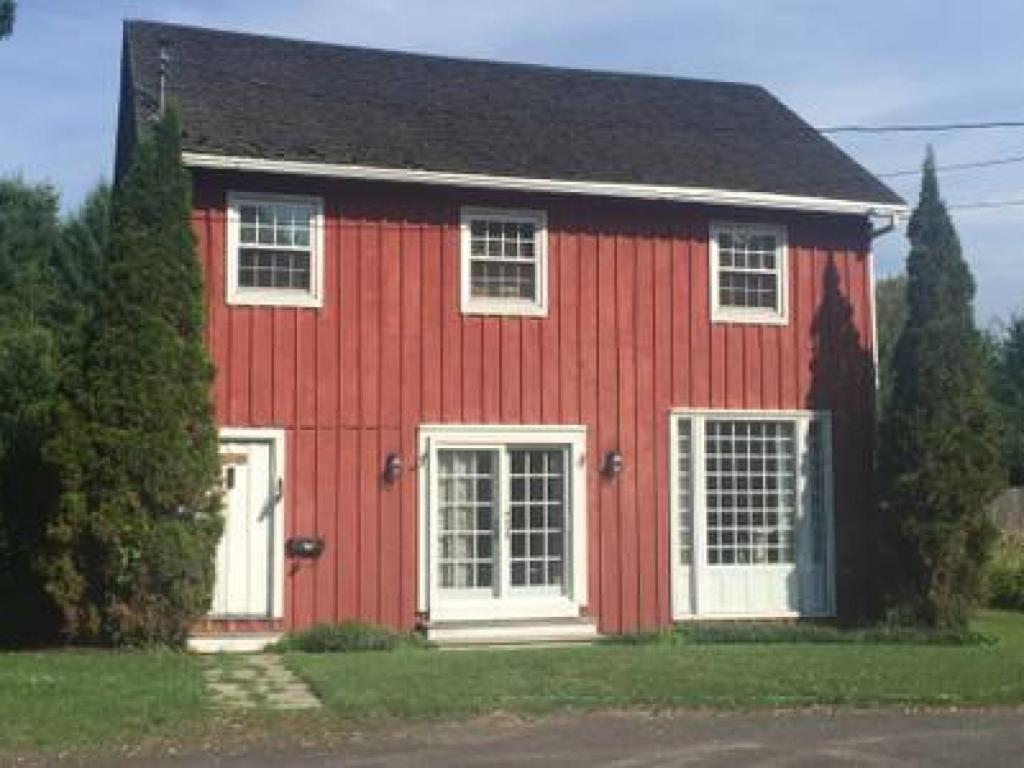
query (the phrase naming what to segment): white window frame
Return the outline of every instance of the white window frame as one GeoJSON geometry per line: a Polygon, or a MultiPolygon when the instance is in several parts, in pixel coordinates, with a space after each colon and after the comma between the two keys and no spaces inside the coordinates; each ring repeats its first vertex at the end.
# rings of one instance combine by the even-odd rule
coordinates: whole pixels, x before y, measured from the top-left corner
{"type": "Polygon", "coordinates": [[[230,305],[312,308],[322,308],[324,299],[324,202],[322,197],[273,194],[254,192],[228,191],[227,196],[227,223],[225,284],[226,288],[226,303],[230,305]],[[266,204],[283,203],[299,204],[311,206],[314,212],[310,236],[310,289],[304,292],[299,290],[266,287],[260,288],[239,287],[238,282],[238,262],[240,243],[240,204],[266,204]]]}
{"type": "Polygon", "coordinates": [[[712,323],[727,323],[773,325],[787,325],[789,318],[789,298],[788,271],[789,254],[787,229],[784,225],[741,222],[711,221],[709,228],[709,280],[711,319],[712,323]],[[720,302],[719,282],[720,272],[719,249],[719,236],[723,233],[741,232],[746,235],[770,235],[776,239],[776,273],[778,281],[778,305],[775,309],[722,306],[720,302]]]}
{"type": "MultiPolygon", "coordinates": [[[[761,411],[737,409],[704,409],[678,408],[669,411],[670,508],[670,589],[673,621],[682,621],[706,618],[722,619],[787,618],[814,616],[834,616],[836,609],[835,507],[831,412],[822,410],[791,410],[761,411]],[[806,445],[808,427],[814,420],[820,424],[823,468],[823,521],[825,538],[824,565],[826,609],[817,613],[798,611],[751,615],[709,614],[701,603],[700,579],[706,566],[707,530],[704,442],[705,436],[705,422],[709,419],[760,421],[793,421],[796,427],[795,439],[798,446],[806,445]],[[693,518],[690,527],[692,539],[690,566],[683,566],[679,561],[680,534],[679,477],[679,435],[678,422],[681,417],[690,420],[692,465],[690,474],[692,486],[690,497],[693,518]],[[682,584],[684,567],[689,577],[688,583],[682,584]]],[[[798,524],[794,530],[795,570],[799,568],[805,554],[800,550],[799,528],[798,524]]],[[[807,493],[806,477],[798,473],[797,504],[802,505],[807,493]]],[[[751,564],[741,566],[750,569],[772,569],[776,564],[751,564]]],[[[798,507],[798,520],[803,519],[804,509],[798,507]]]]}
{"type": "Polygon", "coordinates": [[[542,317],[548,314],[548,268],[547,213],[542,210],[466,207],[460,209],[460,276],[461,310],[463,314],[469,314],[542,317]],[[536,281],[536,298],[531,301],[513,298],[473,297],[471,290],[471,225],[473,221],[480,220],[534,224],[535,229],[536,281]]]}
{"type": "MultiPolygon", "coordinates": [[[[586,427],[581,425],[463,425],[425,424],[419,429],[419,502],[418,519],[419,575],[417,589],[417,605],[420,612],[430,612],[431,621],[451,619],[494,619],[496,608],[504,611],[499,618],[526,618],[575,617],[587,603],[587,570],[586,427]],[[438,575],[433,565],[438,559],[437,543],[431,523],[433,500],[437,493],[437,473],[432,471],[438,449],[471,449],[490,448],[503,451],[509,446],[542,447],[556,444],[569,448],[567,471],[569,509],[565,511],[572,547],[565,552],[565,593],[555,596],[545,589],[516,588],[516,597],[485,597],[479,600],[462,600],[457,614],[444,613],[437,586],[438,575]]],[[[504,515],[506,502],[504,489],[508,487],[508,466],[502,461],[498,479],[496,514],[504,515]]],[[[495,578],[504,581],[508,576],[496,573],[495,578]]]]}

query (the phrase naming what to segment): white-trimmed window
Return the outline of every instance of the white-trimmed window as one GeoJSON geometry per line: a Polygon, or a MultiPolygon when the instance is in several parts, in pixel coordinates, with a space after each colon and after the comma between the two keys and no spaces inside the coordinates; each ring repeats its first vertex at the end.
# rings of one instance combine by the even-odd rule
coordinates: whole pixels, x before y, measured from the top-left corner
{"type": "Polygon", "coordinates": [[[228,196],[228,210],[226,298],[228,304],[309,307],[321,307],[323,302],[323,202],[321,198],[241,193],[231,192],[228,196]]]}
{"type": "Polygon", "coordinates": [[[712,321],[769,324],[784,324],[788,321],[787,271],[788,253],[786,228],[779,225],[713,222],[710,228],[710,281],[712,321]]]}
{"type": "Polygon", "coordinates": [[[472,314],[520,315],[537,316],[547,314],[547,248],[546,215],[543,211],[528,211],[497,209],[463,208],[461,214],[461,305],[463,313],[472,314]]]}

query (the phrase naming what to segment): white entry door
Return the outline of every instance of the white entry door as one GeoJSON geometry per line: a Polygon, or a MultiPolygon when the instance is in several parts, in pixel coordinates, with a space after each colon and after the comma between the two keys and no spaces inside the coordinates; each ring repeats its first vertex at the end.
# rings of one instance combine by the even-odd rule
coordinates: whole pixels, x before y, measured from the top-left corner
{"type": "Polygon", "coordinates": [[[675,617],[766,617],[828,615],[834,611],[828,416],[806,412],[682,412],[673,415],[673,604],[675,617]]]}
{"type": "Polygon", "coordinates": [[[431,620],[462,620],[504,618],[539,618],[578,615],[584,592],[584,545],[582,461],[582,441],[580,432],[495,432],[442,431],[428,440],[427,535],[429,606],[431,620]]]}
{"type": "Polygon", "coordinates": [[[221,442],[224,530],[216,552],[216,578],[210,616],[220,618],[271,618],[275,616],[275,584],[280,578],[278,559],[275,547],[279,525],[279,503],[275,467],[275,441],[263,439],[247,440],[225,440],[221,442]]]}

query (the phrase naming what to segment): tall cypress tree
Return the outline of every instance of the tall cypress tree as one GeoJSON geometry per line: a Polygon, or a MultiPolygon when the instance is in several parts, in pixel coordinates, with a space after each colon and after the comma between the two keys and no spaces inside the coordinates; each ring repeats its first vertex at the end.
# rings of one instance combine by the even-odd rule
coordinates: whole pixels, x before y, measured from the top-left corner
{"type": "Polygon", "coordinates": [[[984,508],[1002,484],[998,422],[991,397],[981,336],[975,326],[973,312],[974,282],[962,254],[958,236],[939,192],[933,153],[929,150],[923,169],[920,198],[909,223],[910,252],[907,263],[907,316],[894,350],[890,397],[883,424],[880,462],[883,497],[891,527],[889,533],[891,590],[888,598],[903,620],[929,626],[961,628],[979,588],[980,574],[993,534],[984,508]]]}
{"type": "Polygon", "coordinates": [[[132,166],[115,191],[109,250],[99,269],[98,289],[84,344],[82,382],[79,392],[69,392],[60,436],[50,445],[49,455],[60,468],[63,485],[58,522],[50,530],[54,553],[48,589],[61,607],[69,635],[79,640],[121,643],[183,642],[190,626],[208,607],[213,577],[213,557],[220,530],[219,499],[214,490],[218,474],[217,444],[209,391],[213,371],[203,344],[202,280],[190,226],[189,179],[181,163],[179,120],[172,109],[138,145],[132,166]]]}

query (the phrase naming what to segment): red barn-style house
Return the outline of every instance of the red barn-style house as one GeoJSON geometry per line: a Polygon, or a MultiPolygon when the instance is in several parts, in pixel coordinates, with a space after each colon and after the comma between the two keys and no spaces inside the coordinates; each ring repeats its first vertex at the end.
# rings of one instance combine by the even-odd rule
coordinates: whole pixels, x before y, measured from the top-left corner
{"type": "Polygon", "coordinates": [[[222,438],[226,520],[211,611],[193,638],[197,647],[255,647],[273,633],[354,618],[405,630],[420,626],[437,642],[556,640],[653,629],[686,619],[855,616],[869,604],[874,406],[872,236],[907,209],[901,199],[767,92],[749,85],[415,55],[143,22],[126,23],[118,147],[119,165],[158,111],[161,92],[182,111],[184,157],[194,182],[192,222],[206,278],[207,336],[216,371],[214,403],[222,438]]]}

